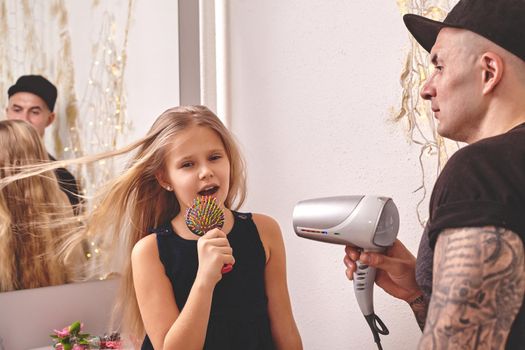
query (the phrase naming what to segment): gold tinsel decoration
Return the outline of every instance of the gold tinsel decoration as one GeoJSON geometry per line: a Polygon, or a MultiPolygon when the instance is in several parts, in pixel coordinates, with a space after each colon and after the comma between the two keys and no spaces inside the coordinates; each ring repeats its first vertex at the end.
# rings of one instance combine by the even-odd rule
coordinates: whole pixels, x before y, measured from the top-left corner
{"type": "MultiPolygon", "coordinates": [[[[433,66],[429,63],[429,55],[410,34],[411,43],[400,78],[400,82],[402,86],[402,95],[401,106],[394,120],[407,124],[407,136],[410,141],[420,146],[420,154],[419,159],[422,176],[420,186],[414,191],[422,191],[422,196],[417,205],[417,216],[421,226],[425,225],[428,214],[427,205],[429,188],[431,188],[437,176],[444,166],[450,155],[460,147],[458,143],[443,138],[436,132],[436,122],[433,116],[429,103],[420,97],[420,92],[433,66]]],[[[402,14],[410,13],[430,18],[436,20],[443,20],[450,9],[459,1],[457,0],[397,0],[397,4],[402,14]]]]}
{"type": "MultiPolygon", "coordinates": [[[[57,116],[53,125],[48,128],[45,140],[47,149],[59,159],[67,159],[114,149],[121,142],[129,128],[129,123],[126,118],[126,106],[124,74],[126,66],[126,52],[133,5],[133,0],[129,0],[125,3],[127,13],[119,23],[113,13],[123,13],[117,9],[109,10],[109,1],[102,6],[99,0],[93,0],[91,6],[92,14],[91,18],[101,19],[99,34],[94,43],[82,42],[76,45],[90,45],[93,49],[93,55],[82,99],[78,99],[75,87],[75,69],[83,70],[73,60],[69,16],[64,0],[41,1],[37,0],[0,0],[0,103],[2,108],[7,107],[7,90],[19,76],[29,74],[41,74],[54,83],[58,90],[58,98],[54,110],[57,116]]],[[[89,199],[100,185],[115,175],[112,160],[98,163],[84,168],[69,169],[76,177],[87,199],[86,204],[89,209],[92,205],[89,199]]],[[[95,242],[89,242],[86,257],[93,260],[103,259],[99,245],[95,242]]]]}

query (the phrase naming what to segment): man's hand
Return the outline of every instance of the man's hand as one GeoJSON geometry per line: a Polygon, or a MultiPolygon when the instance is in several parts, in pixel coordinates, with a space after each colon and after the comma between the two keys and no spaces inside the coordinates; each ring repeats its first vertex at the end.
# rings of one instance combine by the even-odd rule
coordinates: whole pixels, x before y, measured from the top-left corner
{"type": "Polygon", "coordinates": [[[393,245],[387,250],[385,254],[376,253],[362,252],[356,247],[348,246],[345,248],[346,254],[344,258],[344,262],[347,268],[346,273],[349,280],[353,280],[353,274],[356,269],[356,261],[358,260],[363,263],[378,269],[376,275],[376,284],[386,291],[389,294],[395,297],[406,301],[410,303],[423,294],[415,281],[415,269],[416,259],[400,241],[396,240],[393,245]]]}

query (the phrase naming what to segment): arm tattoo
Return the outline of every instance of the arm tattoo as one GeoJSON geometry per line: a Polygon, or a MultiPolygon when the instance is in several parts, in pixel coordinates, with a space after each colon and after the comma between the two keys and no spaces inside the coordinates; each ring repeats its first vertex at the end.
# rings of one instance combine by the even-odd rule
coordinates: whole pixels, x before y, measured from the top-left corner
{"type": "Polygon", "coordinates": [[[435,250],[434,261],[433,293],[430,302],[425,329],[419,345],[419,349],[499,349],[504,347],[512,324],[522,304],[525,290],[525,276],[523,243],[517,234],[509,230],[492,227],[475,228],[449,229],[440,234],[435,250]]]}
{"type": "Polygon", "coordinates": [[[422,332],[424,330],[429,304],[429,303],[427,299],[423,294],[418,297],[409,303],[410,306],[415,316],[417,322],[422,332]]]}

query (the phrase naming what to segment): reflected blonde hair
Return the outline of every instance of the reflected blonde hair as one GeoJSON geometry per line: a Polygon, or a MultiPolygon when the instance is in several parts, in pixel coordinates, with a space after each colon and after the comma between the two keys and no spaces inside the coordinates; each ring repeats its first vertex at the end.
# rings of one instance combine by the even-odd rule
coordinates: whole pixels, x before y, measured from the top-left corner
{"type": "MultiPolygon", "coordinates": [[[[97,202],[87,220],[86,234],[90,242],[98,238],[104,240],[100,243],[103,251],[112,253],[107,255],[118,256],[122,262],[120,269],[122,276],[121,287],[115,308],[114,319],[122,321],[113,323],[125,333],[130,333],[136,340],[144,337],[145,333],[134,290],[131,266],[131,251],[138,241],[149,234],[149,230],[171,220],[180,212],[180,206],[174,194],[163,189],[157,181],[156,175],[165,170],[165,158],[174,139],[182,132],[192,126],[206,127],[216,132],[222,141],[230,164],[230,173],[229,190],[224,205],[228,208],[236,210],[242,205],[246,196],[246,187],[245,164],[234,137],[214,113],[204,106],[181,106],[167,110],[158,117],[145,137],[121,149],[100,154],[38,166],[33,166],[14,178],[30,177],[51,169],[74,164],[88,164],[108,158],[127,154],[132,151],[136,151],[123,172],[105,186],[97,196],[97,202]]],[[[70,242],[78,242],[80,237],[72,237],[65,245],[65,251],[71,251],[74,245],[70,242]]]]}
{"type": "MultiPolygon", "coordinates": [[[[44,171],[40,175],[14,181],[0,188],[0,292],[62,284],[70,280],[70,271],[57,257],[57,249],[62,244],[65,235],[71,231],[71,227],[66,223],[73,217],[72,209],[65,194],[61,191],[53,171],[44,171]]],[[[37,164],[42,165],[49,160],[43,144],[37,132],[30,124],[20,120],[0,120],[0,179],[16,176],[25,166],[37,164]]]]}

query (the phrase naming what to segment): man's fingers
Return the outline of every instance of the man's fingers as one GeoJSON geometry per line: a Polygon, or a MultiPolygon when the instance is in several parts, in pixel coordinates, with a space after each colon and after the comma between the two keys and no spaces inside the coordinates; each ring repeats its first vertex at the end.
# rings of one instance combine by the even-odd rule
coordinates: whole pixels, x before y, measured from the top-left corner
{"type": "Polygon", "coordinates": [[[382,254],[370,253],[366,252],[361,254],[359,261],[362,263],[384,270],[390,274],[399,275],[405,273],[406,267],[402,260],[386,256],[382,254]]]}
{"type": "Polygon", "coordinates": [[[387,255],[389,256],[396,257],[404,259],[414,259],[415,261],[415,258],[402,242],[397,239],[396,240],[392,246],[387,250],[387,255]]]}
{"type": "Polygon", "coordinates": [[[344,262],[344,263],[347,268],[345,272],[349,280],[353,280],[353,272],[355,271],[356,267],[356,266],[355,262],[350,259],[346,254],[343,260],[344,262]]]}
{"type": "Polygon", "coordinates": [[[358,260],[361,252],[361,250],[355,247],[350,246],[346,246],[345,249],[346,254],[353,260],[358,260]]]}

